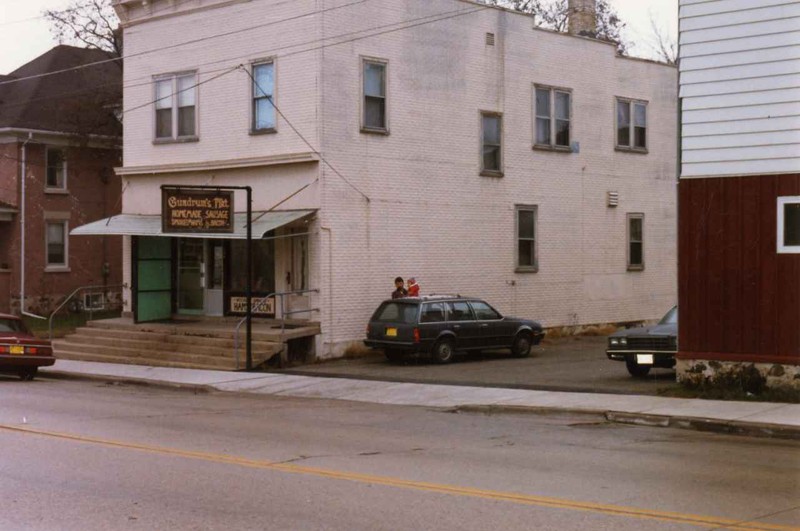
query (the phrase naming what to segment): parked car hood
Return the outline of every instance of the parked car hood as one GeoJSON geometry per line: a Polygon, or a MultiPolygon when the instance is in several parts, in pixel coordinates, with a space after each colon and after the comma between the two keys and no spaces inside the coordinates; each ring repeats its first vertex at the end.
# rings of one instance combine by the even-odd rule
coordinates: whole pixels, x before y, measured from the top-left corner
{"type": "Polygon", "coordinates": [[[635,328],[618,331],[610,335],[610,337],[650,336],[677,336],[677,324],[658,324],[650,326],[635,328]]]}

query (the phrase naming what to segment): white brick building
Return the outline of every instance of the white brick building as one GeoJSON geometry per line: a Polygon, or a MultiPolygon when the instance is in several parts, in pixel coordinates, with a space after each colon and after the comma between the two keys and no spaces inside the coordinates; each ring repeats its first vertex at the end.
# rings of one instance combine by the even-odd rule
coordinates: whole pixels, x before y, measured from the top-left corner
{"type": "MultiPolygon", "coordinates": [[[[486,298],[502,312],[540,320],[546,327],[641,320],[659,317],[676,300],[676,69],[665,65],[617,56],[613,44],[534,29],[530,16],[459,0],[246,0],[119,1],[116,6],[125,26],[124,119],[123,214],[158,216],[161,212],[160,185],[253,185],[255,210],[302,211],[294,223],[275,230],[279,237],[293,228],[309,235],[278,239],[256,268],[272,268],[272,291],[318,287],[310,302],[322,327],[317,356],[337,356],[351,341],[360,340],[371,312],[392,290],[394,276],[416,276],[425,292],[460,292],[486,298]],[[548,114],[541,100],[538,114],[550,116],[550,137],[565,148],[536,146],[536,86],[546,87],[552,111],[548,114]],[[273,129],[255,131],[254,105],[267,105],[259,124],[270,127],[269,103],[255,103],[254,96],[271,96],[278,111],[273,129]],[[484,128],[501,127],[499,171],[483,171],[498,143],[491,138],[483,145],[484,128]],[[560,113],[568,100],[569,139],[555,133],[560,113]],[[264,81],[259,94],[247,73],[268,62],[273,65],[256,71],[264,81]],[[631,124],[618,134],[617,113],[631,112],[631,124]],[[179,74],[177,79],[158,84],[168,74],[179,74]],[[534,259],[518,255],[534,247],[534,259]],[[176,97],[170,93],[198,84],[176,97]],[[618,206],[608,206],[612,196],[618,197],[618,206]]],[[[193,282],[190,273],[181,278],[179,244],[173,246],[173,311],[180,311],[180,284],[193,282]]],[[[126,282],[135,289],[130,235],[126,239],[126,282]]],[[[238,248],[224,247],[226,270],[236,268],[238,248]]],[[[210,244],[205,243],[205,287],[210,287],[210,244]]],[[[236,194],[236,211],[244,210],[243,195],[236,194]]],[[[231,273],[219,280],[228,292],[231,273]]],[[[137,293],[128,291],[128,310],[137,293]]]]}

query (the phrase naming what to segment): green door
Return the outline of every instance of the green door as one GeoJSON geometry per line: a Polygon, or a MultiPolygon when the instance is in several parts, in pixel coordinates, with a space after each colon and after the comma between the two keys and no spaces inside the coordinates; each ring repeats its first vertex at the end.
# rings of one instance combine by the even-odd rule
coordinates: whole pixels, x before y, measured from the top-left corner
{"type": "Polygon", "coordinates": [[[137,237],[135,246],[136,284],[134,295],[136,299],[135,310],[135,322],[143,322],[167,319],[171,318],[172,312],[172,247],[170,238],[154,237],[137,237]]]}

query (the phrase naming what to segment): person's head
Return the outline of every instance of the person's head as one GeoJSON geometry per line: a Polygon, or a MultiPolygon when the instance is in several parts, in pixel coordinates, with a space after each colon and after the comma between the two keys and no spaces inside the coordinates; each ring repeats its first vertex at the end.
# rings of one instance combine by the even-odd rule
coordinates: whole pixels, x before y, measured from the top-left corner
{"type": "Polygon", "coordinates": [[[416,281],[414,277],[410,277],[407,282],[408,286],[412,286],[416,284],[416,281]]]}
{"type": "Polygon", "coordinates": [[[398,288],[402,288],[404,284],[404,281],[402,277],[396,277],[394,282],[396,287],[398,288]]]}

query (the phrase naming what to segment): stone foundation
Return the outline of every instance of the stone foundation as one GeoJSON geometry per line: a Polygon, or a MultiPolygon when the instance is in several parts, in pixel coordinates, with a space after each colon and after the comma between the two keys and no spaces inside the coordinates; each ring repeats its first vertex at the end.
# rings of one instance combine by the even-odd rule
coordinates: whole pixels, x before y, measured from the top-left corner
{"type": "Polygon", "coordinates": [[[676,367],[678,382],[692,387],[715,386],[739,386],[750,393],[757,393],[766,388],[788,388],[800,391],[800,365],[761,363],[678,359],[676,367]]]}

